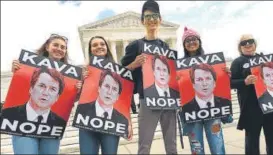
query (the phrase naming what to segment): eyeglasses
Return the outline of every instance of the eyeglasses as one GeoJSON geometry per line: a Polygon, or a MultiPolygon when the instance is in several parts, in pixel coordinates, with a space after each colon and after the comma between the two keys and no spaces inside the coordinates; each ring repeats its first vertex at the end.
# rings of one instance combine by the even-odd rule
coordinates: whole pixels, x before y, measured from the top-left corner
{"type": "Polygon", "coordinates": [[[153,18],[155,20],[159,19],[160,15],[158,13],[154,13],[152,14],[148,14],[144,15],[144,18],[147,20],[151,20],[153,18]]]}
{"type": "Polygon", "coordinates": [[[61,38],[65,40],[65,42],[68,42],[68,38],[64,36],[57,34],[52,34],[51,33],[50,38],[61,38]]]}
{"type": "Polygon", "coordinates": [[[196,37],[189,37],[185,39],[185,43],[188,43],[197,41],[199,39],[196,37]]]}
{"type": "Polygon", "coordinates": [[[240,42],[240,46],[246,46],[247,44],[251,44],[255,43],[255,40],[253,39],[247,39],[249,40],[244,40],[240,42]]]}

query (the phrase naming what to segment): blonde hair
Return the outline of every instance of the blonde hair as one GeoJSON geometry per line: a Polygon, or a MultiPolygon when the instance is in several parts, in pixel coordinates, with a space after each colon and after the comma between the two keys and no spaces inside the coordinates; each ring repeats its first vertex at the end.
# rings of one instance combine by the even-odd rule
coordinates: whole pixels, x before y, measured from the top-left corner
{"type": "Polygon", "coordinates": [[[257,48],[257,42],[255,38],[254,38],[252,34],[243,34],[242,36],[241,34],[240,40],[238,42],[238,50],[241,56],[242,52],[240,42],[244,40],[250,39],[254,39],[255,49],[257,48]]]}

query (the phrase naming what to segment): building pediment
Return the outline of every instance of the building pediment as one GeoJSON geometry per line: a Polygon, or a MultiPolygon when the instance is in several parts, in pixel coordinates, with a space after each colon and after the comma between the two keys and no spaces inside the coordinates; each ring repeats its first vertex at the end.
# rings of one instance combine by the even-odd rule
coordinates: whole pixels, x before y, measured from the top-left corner
{"type": "MultiPolygon", "coordinates": [[[[80,29],[94,29],[113,28],[136,28],[143,27],[141,21],[141,14],[135,12],[129,11],[127,12],[101,20],[97,21],[93,23],[87,24],[80,27],[80,29]]],[[[170,28],[178,28],[179,26],[180,25],[169,22],[166,21],[162,21],[161,26],[161,27],[170,28]]]]}

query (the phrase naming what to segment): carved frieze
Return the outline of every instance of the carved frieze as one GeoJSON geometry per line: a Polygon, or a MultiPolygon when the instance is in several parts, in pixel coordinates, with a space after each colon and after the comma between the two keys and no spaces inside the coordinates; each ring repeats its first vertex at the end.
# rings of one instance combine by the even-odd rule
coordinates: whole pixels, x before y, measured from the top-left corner
{"type": "MultiPolygon", "coordinates": [[[[111,18],[95,22],[96,23],[87,24],[90,25],[85,28],[89,29],[93,29],[108,28],[135,28],[142,27],[141,19],[140,18],[140,14],[132,12],[129,12],[125,13],[115,16],[111,18]]],[[[177,27],[178,25],[168,22],[164,21],[161,24],[162,27],[177,27]]]]}

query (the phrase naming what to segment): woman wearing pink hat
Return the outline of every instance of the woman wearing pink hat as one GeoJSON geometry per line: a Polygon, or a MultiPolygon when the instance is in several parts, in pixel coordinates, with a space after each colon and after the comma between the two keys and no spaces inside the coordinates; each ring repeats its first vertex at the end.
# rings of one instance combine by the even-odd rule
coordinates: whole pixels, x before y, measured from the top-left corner
{"type": "MultiPolygon", "coordinates": [[[[221,126],[221,122],[225,123],[229,123],[232,122],[232,116],[221,119],[217,119],[205,120],[198,122],[190,123],[186,123],[182,121],[183,134],[184,136],[188,136],[190,142],[191,150],[192,154],[203,154],[205,153],[204,148],[203,133],[203,129],[204,127],[205,131],[208,142],[210,148],[211,154],[225,154],[225,150],[222,130],[221,126]]],[[[185,58],[195,56],[199,56],[204,54],[204,51],[202,47],[202,42],[199,34],[195,31],[186,27],[184,29],[184,33],[182,37],[184,52],[184,56],[185,58]]],[[[180,119],[184,121],[183,116],[181,112],[180,111],[179,115],[180,119]]]]}

